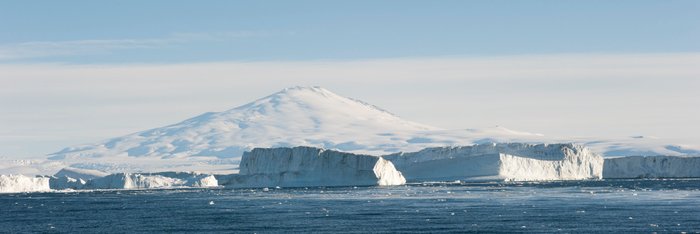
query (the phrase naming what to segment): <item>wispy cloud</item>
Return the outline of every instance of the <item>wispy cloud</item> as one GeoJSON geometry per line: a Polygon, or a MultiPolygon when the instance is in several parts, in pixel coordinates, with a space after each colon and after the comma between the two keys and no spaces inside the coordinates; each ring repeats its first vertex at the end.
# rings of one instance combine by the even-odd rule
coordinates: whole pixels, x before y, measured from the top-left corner
{"type": "Polygon", "coordinates": [[[193,33],[176,33],[160,38],[122,39],[106,39],[84,40],[56,41],[35,41],[7,44],[0,44],[0,61],[5,60],[12,60],[47,57],[92,54],[105,53],[118,50],[137,49],[159,48],[192,42],[223,41],[241,38],[270,36],[275,34],[274,33],[263,31],[237,31],[233,32],[193,33]]]}

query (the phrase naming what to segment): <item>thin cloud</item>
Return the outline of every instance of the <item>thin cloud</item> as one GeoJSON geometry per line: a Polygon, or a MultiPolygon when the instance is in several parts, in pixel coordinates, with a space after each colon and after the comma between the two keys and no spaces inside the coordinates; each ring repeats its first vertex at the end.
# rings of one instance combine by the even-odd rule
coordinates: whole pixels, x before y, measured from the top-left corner
{"type": "Polygon", "coordinates": [[[34,41],[0,45],[0,61],[5,60],[14,60],[36,58],[104,53],[118,50],[139,49],[160,48],[168,46],[193,42],[218,41],[223,41],[241,38],[272,36],[274,33],[263,31],[237,31],[235,32],[192,33],[177,33],[161,38],[127,39],[71,40],[73,41],[34,41]]]}

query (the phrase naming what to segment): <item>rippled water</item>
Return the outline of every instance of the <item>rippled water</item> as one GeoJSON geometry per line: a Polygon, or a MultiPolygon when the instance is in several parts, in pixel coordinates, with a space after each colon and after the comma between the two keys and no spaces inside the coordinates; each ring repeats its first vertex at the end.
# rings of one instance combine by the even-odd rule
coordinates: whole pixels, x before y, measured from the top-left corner
{"type": "Polygon", "coordinates": [[[54,193],[0,194],[0,232],[242,232],[247,233],[286,232],[458,232],[481,231],[523,232],[700,232],[700,180],[609,180],[605,181],[532,183],[448,183],[420,184],[391,187],[368,187],[253,189],[190,189],[54,193]]]}

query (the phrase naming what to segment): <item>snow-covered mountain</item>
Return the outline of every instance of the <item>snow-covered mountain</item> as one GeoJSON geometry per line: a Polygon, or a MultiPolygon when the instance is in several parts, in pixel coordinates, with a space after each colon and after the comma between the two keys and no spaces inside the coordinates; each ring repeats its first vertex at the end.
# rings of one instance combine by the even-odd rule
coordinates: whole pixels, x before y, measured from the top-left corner
{"type": "MultiPolygon", "coordinates": [[[[65,166],[116,172],[197,171],[219,173],[230,173],[238,171],[238,163],[243,152],[259,147],[282,147],[309,146],[361,154],[384,155],[393,153],[418,151],[428,147],[467,145],[492,142],[555,143],[580,143],[603,155],[610,156],[645,155],[679,155],[700,154],[697,147],[676,145],[662,139],[643,137],[633,137],[622,139],[558,138],[511,130],[503,127],[495,127],[483,129],[469,129],[447,130],[405,120],[387,111],[361,101],[341,96],[320,87],[292,87],[228,111],[206,113],[176,124],[135,133],[92,144],[70,147],[49,155],[47,162],[35,163],[28,174],[38,174],[37,170],[51,175],[65,166]]],[[[8,164],[6,169],[12,172],[21,172],[25,166],[8,164]]]]}
{"type": "Polygon", "coordinates": [[[422,131],[437,130],[437,128],[404,120],[388,112],[363,102],[340,96],[320,87],[295,87],[286,89],[248,104],[223,112],[210,112],[172,125],[140,132],[94,144],[67,148],[50,156],[51,159],[97,158],[119,156],[142,157],[177,158],[193,156],[215,156],[221,158],[239,157],[243,152],[256,147],[272,147],[310,145],[347,151],[363,151],[381,153],[388,149],[400,147],[390,136],[422,131]]]}

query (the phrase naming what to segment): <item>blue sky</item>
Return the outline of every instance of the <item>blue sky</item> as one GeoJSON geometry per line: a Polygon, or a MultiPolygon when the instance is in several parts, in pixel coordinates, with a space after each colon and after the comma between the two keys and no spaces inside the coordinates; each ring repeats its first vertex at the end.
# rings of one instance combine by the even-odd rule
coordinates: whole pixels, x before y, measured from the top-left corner
{"type": "Polygon", "coordinates": [[[303,85],[321,86],[342,95],[359,99],[391,111],[409,120],[450,129],[491,127],[495,125],[553,136],[625,137],[643,135],[676,139],[685,144],[699,144],[700,94],[700,1],[646,0],[586,1],[176,1],[0,1],[0,158],[40,157],[69,146],[93,142],[174,123],[205,112],[227,110],[290,86],[303,85]]]}
{"type": "Polygon", "coordinates": [[[24,1],[4,2],[0,8],[0,58],[7,57],[1,62],[127,63],[154,62],[179,62],[235,60],[240,61],[379,58],[394,57],[463,56],[563,53],[607,53],[692,52],[700,50],[700,1],[657,1],[633,0],[626,1],[343,1],[209,1],[205,3],[189,1],[128,1],[110,2],[88,1],[24,1]]]}

